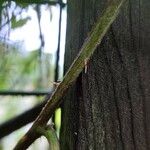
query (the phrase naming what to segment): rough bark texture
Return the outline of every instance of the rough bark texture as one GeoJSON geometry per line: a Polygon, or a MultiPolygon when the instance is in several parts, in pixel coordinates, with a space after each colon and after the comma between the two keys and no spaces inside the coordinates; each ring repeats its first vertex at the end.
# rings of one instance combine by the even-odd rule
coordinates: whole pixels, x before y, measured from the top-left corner
{"type": "MultiPolygon", "coordinates": [[[[101,45],[94,54],[88,65],[88,72],[81,74],[76,83],[68,93],[62,106],[62,113],[61,144],[61,150],[99,150],[103,149],[126,150],[146,150],[150,149],[150,79],[150,71],[149,67],[150,63],[150,53],[149,49],[150,45],[150,17],[149,12],[150,8],[150,4],[149,0],[129,0],[124,6],[118,17],[111,27],[108,33],[105,37],[101,45]]],[[[68,0],[68,13],[67,36],[65,62],[65,71],[66,71],[77,54],[84,40],[87,36],[97,18],[103,11],[109,3],[109,0],[68,0]]]]}

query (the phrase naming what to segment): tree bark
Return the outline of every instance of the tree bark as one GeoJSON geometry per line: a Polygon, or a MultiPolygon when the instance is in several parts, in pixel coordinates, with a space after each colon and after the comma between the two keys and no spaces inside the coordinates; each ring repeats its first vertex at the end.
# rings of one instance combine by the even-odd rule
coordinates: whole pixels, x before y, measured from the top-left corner
{"type": "MultiPolygon", "coordinates": [[[[105,37],[101,45],[98,47],[88,65],[87,73],[83,72],[77,80],[77,81],[67,95],[62,106],[62,125],[60,138],[61,150],[99,150],[103,149],[126,150],[146,150],[150,149],[150,79],[150,71],[149,67],[150,63],[150,52],[149,50],[150,44],[149,40],[150,36],[150,14],[149,16],[150,2],[147,0],[128,0],[118,17],[111,27],[108,33],[105,37]]],[[[93,0],[85,1],[87,0],[68,0],[68,12],[67,35],[66,43],[65,66],[65,70],[66,72],[75,57],[88,34],[97,18],[109,4],[109,0],[103,0],[99,1],[93,0]]]]}

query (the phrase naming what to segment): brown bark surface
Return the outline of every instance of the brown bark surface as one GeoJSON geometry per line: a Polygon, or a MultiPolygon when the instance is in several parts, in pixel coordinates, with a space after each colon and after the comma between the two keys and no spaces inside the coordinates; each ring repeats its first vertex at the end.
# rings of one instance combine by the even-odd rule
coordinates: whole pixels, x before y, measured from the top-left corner
{"type": "MultiPolygon", "coordinates": [[[[128,0],[118,17],[111,27],[108,33],[105,37],[101,45],[97,49],[88,64],[88,69],[87,73],[82,73],[75,84],[64,99],[64,102],[62,106],[62,125],[60,138],[61,140],[61,150],[99,150],[103,149],[114,150],[146,150],[150,149],[150,79],[150,41],[150,17],[149,13],[150,7],[150,2],[147,0],[139,1],[141,0],[128,0]]],[[[108,0],[98,0],[100,1],[92,0],[87,1],[85,0],[68,0],[68,14],[67,35],[65,61],[65,71],[67,70],[75,57],[97,18],[109,4],[108,0]]]]}

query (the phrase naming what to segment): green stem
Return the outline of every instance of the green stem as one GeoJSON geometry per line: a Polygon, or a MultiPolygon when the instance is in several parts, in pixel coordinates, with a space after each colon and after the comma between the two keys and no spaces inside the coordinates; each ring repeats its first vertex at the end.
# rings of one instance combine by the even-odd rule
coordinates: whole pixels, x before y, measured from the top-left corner
{"type": "Polygon", "coordinates": [[[52,126],[46,126],[48,127],[43,128],[45,127],[37,127],[37,132],[42,135],[46,137],[48,141],[50,146],[50,150],[60,150],[59,143],[56,133],[52,126]]]}
{"type": "Polygon", "coordinates": [[[84,68],[85,64],[85,60],[89,60],[92,55],[97,47],[101,42],[104,36],[108,30],[110,26],[116,18],[119,12],[121,7],[126,0],[113,0],[109,5],[104,13],[98,20],[90,35],[85,41],[78,55],[70,67],[64,78],[57,88],[56,89],[39,115],[30,129],[25,135],[17,144],[14,150],[23,150],[27,148],[40,136],[35,131],[38,126],[45,126],[57,107],[59,106],[62,101],[62,98],[65,94],[67,90],[77,78],[84,68]]]}

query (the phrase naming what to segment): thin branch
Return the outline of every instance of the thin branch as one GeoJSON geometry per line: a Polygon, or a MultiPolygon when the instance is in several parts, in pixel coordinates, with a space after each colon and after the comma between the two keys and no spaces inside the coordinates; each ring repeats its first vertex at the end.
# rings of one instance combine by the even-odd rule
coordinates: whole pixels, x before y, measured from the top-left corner
{"type": "MultiPolygon", "coordinates": [[[[57,82],[59,77],[59,67],[60,53],[60,47],[61,33],[61,28],[62,24],[61,26],[62,20],[62,8],[60,5],[59,12],[59,22],[58,26],[59,24],[58,28],[58,32],[59,30],[58,35],[58,42],[56,54],[55,70],[55,77],[54,81],[57,82]]],[[[57,0],[61,3],[62,3],[62,0],[57,0]]]]}
{"type": "Polygon", "coordinates": [[[5,90],[0,90],[0,97],[1,95],[4,96],[41,96],[46,95],[50,92],[48,91],[20,91],[14,90],[16,91],[11,90],[3,91],[5,90]]]}
{"type": "MultiPolygon", "coordinates": [[[[36,9],[38,24],[39,29],[39,33],[40,43],[41,41],[39,50],[40,60],[42,56],[42,51],[45,45],[43,33],[42,35],[41,19],[41,10],[40,5],[38,5],[34,8],[36,9]]],[[[40,66],[42,67],[41,64],[40,66]]]]}
{"type": "MultiPolygon", "coordinates": [[[[57,82],[58,82],[60,73],[60,68],[59,64],[60,58],[60,50],[61,36],[62,22],[62,7],[60,4],[59,12],[59,16],[58,31],[58,42],[56,54],[55,68],[55,72],[54,81],[57,82]]],[[[54,121],[55,119],[54,118],[56,117],[56,113],[55,112],[52,118],[52,121],[56,122],[54,121]]],[[[57,0],[61,3],[62,3],[62,0],[57,0]]],[[[54,124],[54,128],[56,129],[55,122],[54,124]]]]}
{"type": "Polygon", "coordinates": [[[47,103],[45,102],[42,103],[27,111],[26,111],[18,116],[12,119],[7,121],[0,125],[0,139],[10,134],[16,130],[17,130],[22,127],[26,125],[31,122],[33,122],[36,118],[38,114],[39,114],[42,109],[42,107],[47,103]]]}
{"type": "MultiPolygon", "coordinates": [[[[12,17],[7,19],[7,21],[0,26],[0,30],[2,30],[2,28],[4,28],[6,25],[10,25],[11,21],[12,21],[13,15],[15,15],[15,16],[20,15],[22,13],[22,10],[18,14],[14,14],[14,12],[17,9],[17,4],[13,10],[12,13],[13,14],[11,17],[12,17]]],[[[7,5],[3,8],[2,10],[5,8],[5,9],[7,8],[7,5]],[[6,8],[5,7],[6,7],[6,8]]],[[[9,10],[6,10],[6,11],[9,11],[9,10]]]]}
{"type": "Polygon", "coordinates": [[[85,59],[89,59],[92,55],[97,47],[101,42],[104,36],[108,30],[110,26],[116,18],[119,12],[120,8],[125,0],[113,0],[109,5],[102,17],[99,18],[89,37],[84,43],[78,55],[72,64],[61,83],[59,85],[56,89],[39,115],[32,126],[29,130],[17,144],[14,150],[24,150],[28,148],[36,139],[40,137],[40,136],[41,135],[36,132],[37,127],[44,127],[47,123],[49,119],[52,115],[55,109],[59,106],[62,101],[62,98],[65,94],[67,90],[72,84],[83,70],[85,63],[85,59]]]}
{"type": "Polygon", "coordinates": [[[37,116],[40,112],[46,103],[49,98],[50,98],[51,94],[51,93],[46,96],[44,101],[43,102],[28,110],[14,118],[9,120],[6,122],[0,125],[0,139],[4,137],[18,129],[28,124],[29,123],[33,122],[36,118],[37,116]]]}

